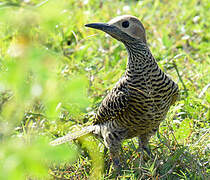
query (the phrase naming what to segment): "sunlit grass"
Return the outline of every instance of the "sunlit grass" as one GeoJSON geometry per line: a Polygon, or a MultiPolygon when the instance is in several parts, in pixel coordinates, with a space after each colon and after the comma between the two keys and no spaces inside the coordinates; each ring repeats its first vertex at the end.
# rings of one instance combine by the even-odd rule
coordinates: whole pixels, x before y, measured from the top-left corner
{"type": "Polygon", "coordinates": [[[139,161],[139,155],[136,151],[137,146],[136,139],[124,141],[122,149],[122,158],[125,163],[125,169],[120,178],[140,179],[148,179],[206,179],[209,172],[209,121],[210,117],[209,106],[210,101],[209,86],[210,79],[209,75],[210,69],[209,51],[210,27],[209,4],[207,0],[199,1],[195,0],[183,1],[153,1],[149,0],[141,1],[105,1],[41,0],[8,0],[0,2],[0,125],[0,179],[46,178],[100,178],[108,179],[116,177],[106,151],[103,158],[104,148],[100,141],[90,137],[78,141],[75,146],[62,146],[57,148],[48,146],[50,140],[68,133],[73,125],[91,123],[93,114],[102,99],[124,72],[126,65],[127,54],[122,44],[100,32],[84,28],[84,24],[92,22],[106,22],[118,15],[131,14],[140,18],[146,29],[149,47],[156,58],[161,68],[173,78],[179,85],[181,94],[179,102],[171,108],[166,120],[162,123],[158,134],[151,139],[151,148],[155,156],[155,160],[145,157],[141,168],[138,167],[139,161]],[[48,139],[44,141],[41,136],[48,139]]]}

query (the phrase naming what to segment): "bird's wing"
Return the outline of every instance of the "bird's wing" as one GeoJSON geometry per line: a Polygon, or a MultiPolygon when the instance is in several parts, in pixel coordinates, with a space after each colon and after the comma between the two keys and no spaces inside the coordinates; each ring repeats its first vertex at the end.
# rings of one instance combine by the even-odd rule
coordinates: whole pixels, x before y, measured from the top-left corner
{"type": "Polygon", "coordinates": [[[180,96],[178,89],[172,96],[172,100],[171,105],[174,105],[177,100],[179,100],[180,96]]]}
{"type": "Polygon", "coordinates": [[[94,124],[102,123],[104,122],[113,120],[117,116],[123,112],[128,106],[129,96],[129,94],[126,81],[124,77],[120,79],[113,89],[109,92],[100,105],[96,114],[94,124]]]}

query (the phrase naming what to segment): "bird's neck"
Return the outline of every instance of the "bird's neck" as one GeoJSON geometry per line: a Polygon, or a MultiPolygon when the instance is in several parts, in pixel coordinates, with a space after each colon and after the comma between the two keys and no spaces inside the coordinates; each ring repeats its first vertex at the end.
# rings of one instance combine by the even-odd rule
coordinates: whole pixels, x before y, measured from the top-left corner
{"type": "Polygon", "coordinates": [[[129,71],[132,73],[138,74],[142,72],[146,72],[147,70],[151,70],[152,67],[156,68],[157,64],[150,51],[148,47],[145,43],[138,42],[136,43],[124,43],[128,53],[127,71],[129,71]]]}

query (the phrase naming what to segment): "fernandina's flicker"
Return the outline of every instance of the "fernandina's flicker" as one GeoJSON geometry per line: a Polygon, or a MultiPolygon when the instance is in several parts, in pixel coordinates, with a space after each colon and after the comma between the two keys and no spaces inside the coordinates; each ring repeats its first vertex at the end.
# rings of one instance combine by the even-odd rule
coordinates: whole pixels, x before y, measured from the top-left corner
{"type": "Polygon", "coordinates": [[[97,111],[93,125],[85,127],[78,132],[68,134],[51,142],[52,145],[56,145],[61,144],[87,134],[91,133],[103,138],[105,146],[109,149],[111,158],[115,166],[119,168],[119,153],[121,142],[125,139],[129,139],[138,136],[140,148],[148,151],[147,145],[150,138],[158,129],[160,124],[165,118],[170,106],[174,104],[178,96],[178,85],[165,74],[159,67],[156,61],[150,51],[147,44],[145,30],[143,25],[135,16],[125,15],[113,19],[107,23],[96,23],[86,24],[85,26],[103,31],[110,35],[114,38],[123,43],[126,48],[128,55],[127,67],[124,74],[114,87],[102,101],[97,111]]]}

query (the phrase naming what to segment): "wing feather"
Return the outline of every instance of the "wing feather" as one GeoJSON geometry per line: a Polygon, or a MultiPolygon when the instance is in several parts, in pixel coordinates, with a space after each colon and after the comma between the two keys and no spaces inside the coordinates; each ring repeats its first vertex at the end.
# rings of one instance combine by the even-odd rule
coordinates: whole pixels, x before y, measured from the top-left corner
{"type": "Polygon", "coordinates": [[[113,120],[113,119],[124,111],[125,111],[128,106],[129,96],[129,94],[125,77],[122,77],[111,91],[109,92],[100,105],[96,114],[94,124],[104,123],[104,122],[113,120]]]}

